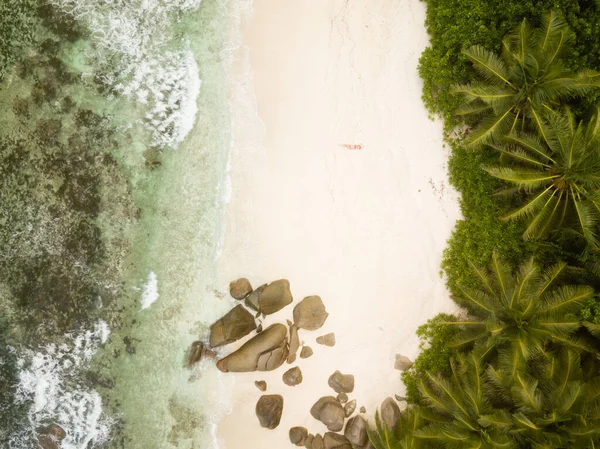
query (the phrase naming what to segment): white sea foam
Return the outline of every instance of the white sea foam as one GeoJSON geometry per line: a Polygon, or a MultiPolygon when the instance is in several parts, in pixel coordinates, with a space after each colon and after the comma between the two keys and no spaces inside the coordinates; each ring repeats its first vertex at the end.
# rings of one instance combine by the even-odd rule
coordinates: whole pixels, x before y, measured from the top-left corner
{"type": "Polygon", "coordinates": [[[141,309],[143,310],[148,308],[159,298],[158,287],[158,280],[157,276],[154,272],[150,272],[148,276],[147,281],[143,288],[141,298],[141,309]]]}
{"type": "Polygon", "coordinates": [[[93,329],[67,335],[67,343],[61,345],[49,344],[37,351],[28,350],[23,353],[18,362],[20,368],[16,402],[32,403],[28,413],[29,428],[16,431],[11,440],[10,447],[14,449],[31,449],[37,430],[51,423],[57,424],[65,430],[67,435],[61,445],[61,449],[86,449],[103,443],[108,440],[112,420],[102,414],[102,403],[100,395],[95,391],[82,385],[78,380],[82,370],[87,364],[100,345],[106,341],[110,332],[107,324],[100,320],[95,324],[93,329]]]}
{"type": "Polygon", "coordinates": [[[51,4],[71,15],[90,30],[96,50],[93,63],[105,72],[103,78],[115,91],[144,106],[146,111],[143,122],[151,133],[155,146],[176,148],[193,128],[197,111],[197,103],[200,87],[198,67],[187,39],[180,40],[170,27],[172,23],[177,22],[183,14],[199,7],[201,0],[87,0],[48,0],[51,4]]]}

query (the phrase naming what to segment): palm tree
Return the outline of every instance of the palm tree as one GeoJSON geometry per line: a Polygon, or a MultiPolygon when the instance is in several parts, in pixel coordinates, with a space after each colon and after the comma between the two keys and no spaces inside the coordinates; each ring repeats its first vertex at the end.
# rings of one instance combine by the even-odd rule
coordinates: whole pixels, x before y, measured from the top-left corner
{"type": "Polygon", "coordinates": [[[512,32],[503,39],[501,56],[499,56],[478,45],[463,50],[463,54],[471,61],[482,79],[469,84],[456,86],[454,91],[462,95],[464,104],[455,111],[460,115],[470,115],[479,118],[479,124],[465,142],[468,147],[476,148],[482,145],[498,141],[502,136],[518,130],[525,130],[531,125],[537,127],[545,108],[557,106],[561,100],[582,96],[600,86],[600,74],[587,69],[574,74],[564,66],[562,59],[572,35],[564,21],[555,12],[551,11],[543,17],[541,27],[537,29],[532,29],[526,19],[512,32]]]}
{"type": "Polygon", "coordinates": [[[512,184],[527,196],[527,200],[521,206],[505,215],[502,219],[509,220],[526,219],[527,227],[523,235],[524,239],[535,239],[544,238],[559,229],[575,236],[595,248],[599,245],[596,230],[600,217],[600,111],[598,109],[588,124],[576,123],[572,114],[567,109],[562,113],[548,111],[540,124],[540,136],[524,133],[507,135],[506,144],[492,146],[503,154],[504,164],[485,168],[489,174],[512,184]]]}
{"type": "Polygon", "coordinates": [[[426,446],[424,441],[417,438],[413,433],[418,429],[423,426],[424,423],[420,413],[420,408],[416,406],[410,406],[403,411],[397,425],[395,430],[390,429],[381,419],[378,412],[376,412],[375,419],[375,427],[367,429],[370,442],[375,449],[424,449],[432,446],[426,446]]]}
{"type": "Polygon", "coordinates": [[[459,284],[460,294],[454,298],[458,303],[468,307],[473,317],[460,321],[449,321],[445,324],[461,327],[461,331],[449,343],[450,347],[459,348],[473,346],[497,351],[499,364],[510,380],[514,378],[528,360],[535,356],[547,356],[550,345],[565,346],[578,350],[596,352],[595,348],[584,341],[573,336],[574,332],[581,328],[581,324],[575,315],[585,301],[592,297],[594,292],[590,286],[576,285],[555,286],[556,281],[566,268],[566,264],[560,263],[545,272],[531,259],[523,264],[515,275],[500,261],[498,254],[493,252],[491,273],[474,266],[474,273],[481,283],[481,288],[470,288],[459,284]]]}

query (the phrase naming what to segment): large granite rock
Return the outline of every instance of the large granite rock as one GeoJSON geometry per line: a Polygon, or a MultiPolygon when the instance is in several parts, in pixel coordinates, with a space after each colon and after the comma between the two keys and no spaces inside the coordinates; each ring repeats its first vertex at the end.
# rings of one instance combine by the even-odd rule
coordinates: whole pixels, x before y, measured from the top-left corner
{"type": "Polygon", "coordinates": [[[289,386],[295,386],[301,383],[303,379],[301,371],[299,367],[294,367],[285,372],[282,376],[282,379],[285,384],[289,386]]]}
{"type": "Polygon", "coordinates": [[[235,307],[210,327],[210,346],[217,347],[231,343],[247,335],[251,332],[256,329],[256,323],[254,317],[240,304],[235,307]]]}
{"type": "Polygon", "coordinates": [[[394,368],[401,371],[406,371],[412,367],[413,366],[413,362],[407,357],[399,354],[396,354],[394,368]]]}
{"type": "Polygon", "coordinates": [[[343,435],[331,432],[327,432],[324,436],[324,449],[353,449],[351,444],[349,440],[343,435]]]}
{"type": "Polygon", "coordinates": [[[207,349],[201,341],[194,341],[189,349],[188,354],[186,358],[185,367],[190,368],[194,365],[202,360],[208,359],[213,360],[215,359],[217,355],[215,351],[207,349]]]}
{"type": "Polygon", "coordinates": [[[319,337],[317,337],[316,342],[319,344],[331,347],[335,346],[336,342],[335,335],[334,333],[330,333],[319,337]]]}
{"type": "Polygon", "coordinates": [[[217,364],[217,368],[224,372],[238,372],[265,371],[270,371],[275,369],[282,365],[286,358],[287,354],[287,329],[285,325],[277,323],[272,325],[242,345],[239,349],[228,356],[220,360],[217,364]]]}
{"type": "Polygon", "coordinates": [[[285,279],[281,279],[273,282],[264,288],[258,299],[260,312],[267,316],[280,310],[291,303],[293,300],[290,289],[290,285],[289,281],[285,279]]]}
{"type": "Polygon", "coordinates": [[[296,359],[296,355],[299,348],[299,343],[298,328],[293,324],[289,327],[290,333],[289,352],[287,358],[287,363],[289,364],[293,363],[296,359]]]}
{"type": "Polygon", "coordinates": [[[289,432],[289,436],[291,443],[297,446],[302,446],[306,443],[308,436],[308,430],[304,427],[292,427],[289,432]]]}
{"type": "Polygon", "coordinates": [[[236,299],[241,300],[245,298],[252,292],[252,288],[250,282],[245,278],[241,278],[231,282],[229,286],[230,290],[230,295],[236,299]]]}
{"type": "Polygon", "coordinates": [[[383,402],[380,408],[380,415],[384,423],[390,428],[395,428],[396,425],[400,416],[400,411],[399,407],[392,397],[387,397],[383,402]]]}
{"type": "Polygon", "coordinates": [[[293,312],[294,324],[299,328],[313,331],[320,328],[328,317],[324,304],[319,296],[310,296],[305,298],[295,306],[293,312]]]}
{"type": "Polygon", "coordinates": [[[350,374],[342,374],[338,369],[328,378],[328,385],[337,393],[349,393],[353,392],[354,388],[354,376],[350,374]]]}
{"type": "Polygon", "coordinates": [[[246,306],[255,311],[258,312],[260,311],[259,299],[262,292],[267,285],[268,284],[263,284],[250,293],[246,298],[244,302],[246,306]]]}
{"type": "Polygon", "coordinates": [[[335,432],[342,430],[345,418],[345,414],[344,409],[334,396],[326,396],[319,399],[311,408],[310,412],[313,417],[327,426],[328,430],[335,432]]]}
{"type": "Polygon", "coordinates": [[[256,414],[259,420],[261,426],[270,429],[275,429],[280,423],[284,402],[283,397],[279,395],[262,395],[258,401],[256,407],[256,414]]]}
{"type": "Polygon", "coordinates": [[[62,440],[66,437],[66,433],[64,429],[60,426],[56,424],[51,424],[40,431],[38,435],[38,444],[41,449],[60,449],[62,440]]]}
{"type": "Polygon", "coordinates": [[[368,427],[367,423],[362,416],[358,415],[358,416],[351,418],[347,423],[344,432],[345,437],[349,440],[351,444],[358,447],[362,447],[366,445],[368,441],[367,427],[368,427]]]}

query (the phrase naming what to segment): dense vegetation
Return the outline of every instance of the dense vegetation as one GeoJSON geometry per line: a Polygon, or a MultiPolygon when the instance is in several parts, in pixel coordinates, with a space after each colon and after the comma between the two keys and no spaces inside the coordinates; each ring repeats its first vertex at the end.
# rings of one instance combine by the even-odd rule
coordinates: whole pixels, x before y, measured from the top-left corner
{"type": "Polygon", "coordinates": [[[600,4],[592,2],[426,0],[431,47],[422,54],[420,69],[424,82],[424,101],[431,112],[445,119],[447,143],[451,146],[450,181],[461,194],[462,218],[450,238],[442,266],[454,301],[464,309],[460,317],[440,315],[418,329],[422,350],[412,369],[404,373],[408,405],[394,430],[387,428],[379,418],[369,437],[376,449],[405,448],[600,448],[600,326],[598,230],[600,223],[600,145],[598,109],[600,99],[600,4]]]}

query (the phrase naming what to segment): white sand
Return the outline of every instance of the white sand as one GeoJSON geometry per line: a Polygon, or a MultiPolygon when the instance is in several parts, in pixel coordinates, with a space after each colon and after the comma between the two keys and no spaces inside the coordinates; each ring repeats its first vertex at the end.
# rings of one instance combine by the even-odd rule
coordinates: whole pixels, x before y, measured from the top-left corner
{"type": "MultiPolygon", "coordinates": [[[[232,188],[219,276],[223,289],[234,277],[247,276],[255,286],[280,278],[289,278],[296,301],[314,293],[322,296],[330,315],[324,327],[316,332],[301,331],[300,338],[315,350],[314,357],[297,361],[305,376],[302,384],[294,388],[284,385],[280,377],[289,364],[272,373],[225,374],[235,377],[232,412],[220,422],[218,432],[221,449],[269,449],[289,447],[288,431],[291,426],[304,426],[314,433],[327,431],[323,425],[310,417],[309,408],[320,396],[334,393],[327,387],[327,379],[336,369],[356,375],[356,389],[350,396],[371,415],[385,397],[404,392],[399,373],[393,367],[396,352],[414,358],[418,347],[415,329],[437,313],[454,309],[439,273],[442,253],[458,214],[457,195],[448,185],[446,171],[447,150],[443,148],[441,123],[430,121],[421,101],[421,83],[417,71],[418,58],[428,42],[424,26],[424,4],[416,0],[349,1],[345,0],[254,0],[254,16],[244,29],[244,49],[239,53],[239,83],[232,95],[236,107],[235,146],[232,152],[231,176],[232,188]],[[284,395],[285,405],[281,424],[274,432],[260,428],[254,409],[260,394],[253,382],[262,378],[269,382],[267,393],[284,395]],[[315,344],[315,338],[328,332],[336,333],[337,344],[333,349],[315,344]],[[363,144],[363,150],[346,150],[340,143],[363,144]],[[255,91],[257,110],[248,94],[255,91]],[[246,72],[248,52],[251,74],[246,72]]],[[[291,318],[293,307],[288,307],[267,322],[291,318]]]]}

